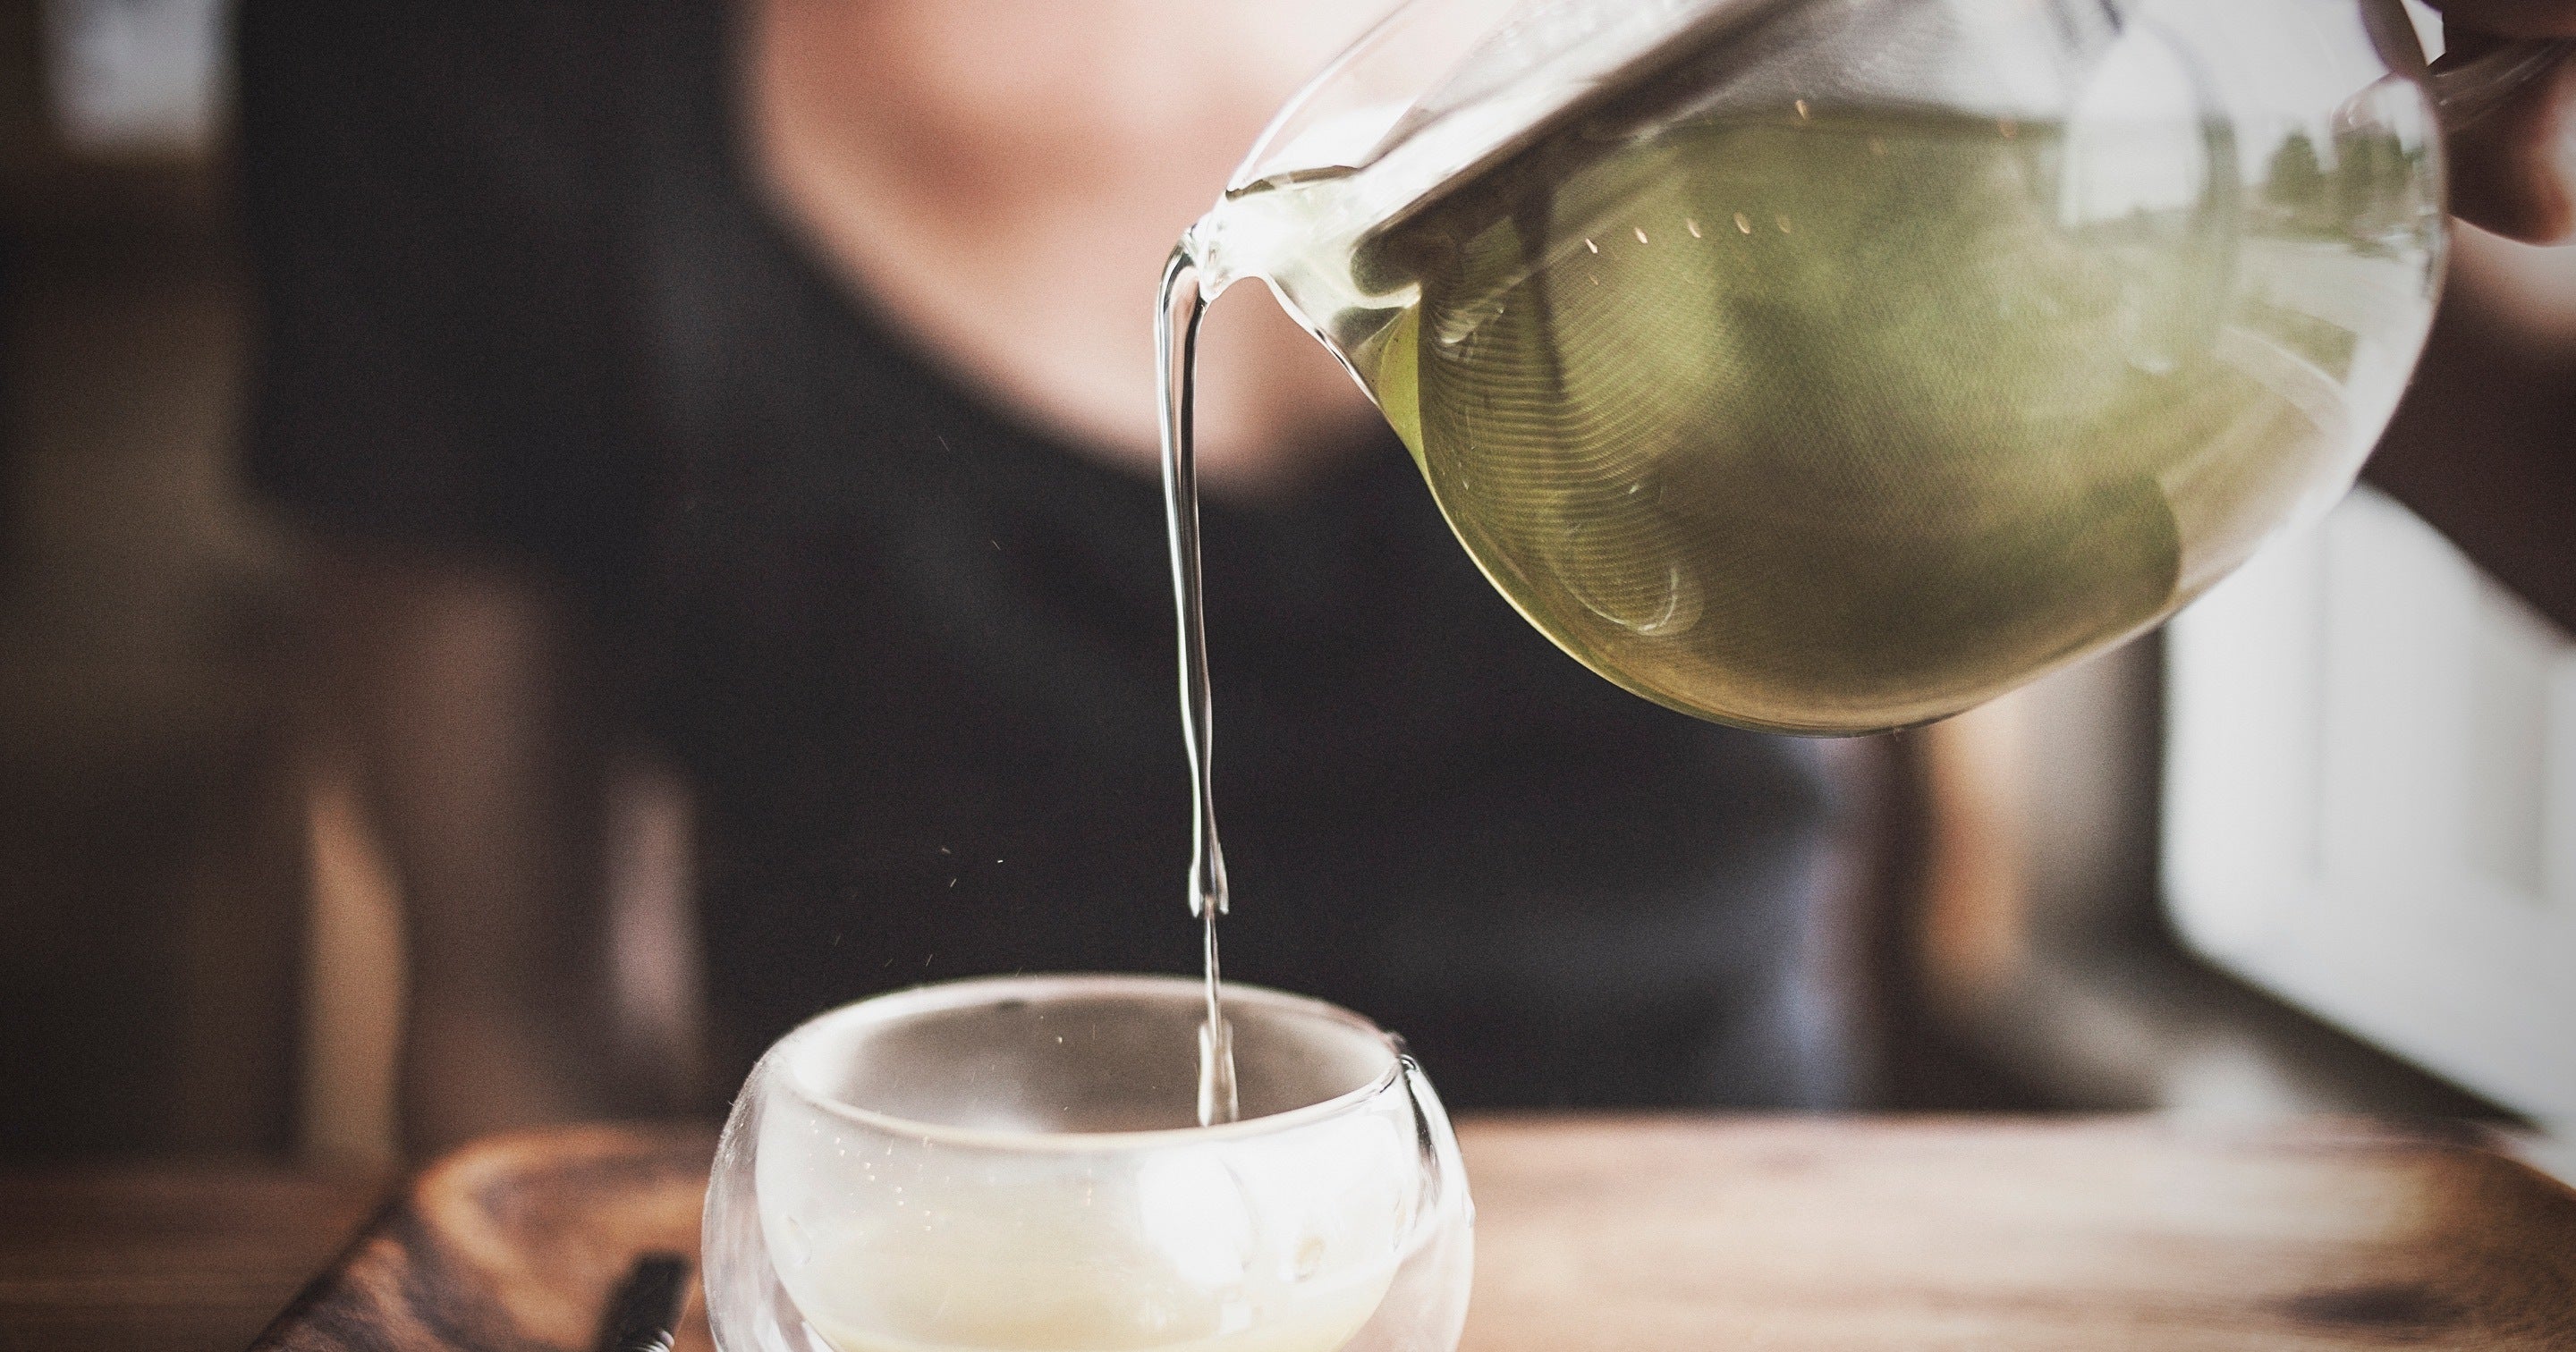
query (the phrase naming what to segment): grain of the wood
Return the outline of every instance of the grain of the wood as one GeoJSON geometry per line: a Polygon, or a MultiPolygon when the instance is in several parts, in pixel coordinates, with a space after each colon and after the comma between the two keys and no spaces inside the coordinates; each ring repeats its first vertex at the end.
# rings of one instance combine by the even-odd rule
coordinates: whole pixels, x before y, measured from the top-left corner
{"type": "MultiPolygon", "coordinates": [[[[2576,1347],[2576,1193],[2468,1140],[2342,1122],[2223,1128],[2156,1121],[1527,1118],[1468,1122],[1460,1132],[1479,1206],[1477,1287],[1464,1352],[1694,1352],[1698,1349],[2243,1349],[2576,1347]]],[[[257,1346],[282,1352],[531,1352],[582,1347],[629,1259],[648,1248],[692,1252],[710,1139],[706,1133],[593,1128],[487,1141],[435,1167],[257,1346]]],[[[693,1299],[680,1346],[706,1352],[705,1322],[693,1299]]]]}
{"type": "Polygon", "coordinates": [[[1839,1122],[1782,1120],[1479,1123],[1462,1135],[1480,1208],[1478,1279],[1465,1352],[1753,1347],[1785,1349],[2310,1349],[2379,1347],[2576,1348],[2576,1194],[2492,1152],[2424,1136],[2350,1124],[2220,1128],[2144,1120],[1839,1122]]]}
{"type": "MultiPolygon", "coordinates": [[[[586,1348],[616,1285],[637,1255],[658,1250],[695,1255],[713,1132],[694,1129],[636,1129],[603,1126],[520,1133],[493,1138],[451,1155],[422,1174],[399,1205],[252,1345],[255,1352],[510,1352],[586,1348]]],[[[712,1348],[693,1285],[676,1346],[682,1352],[712,1348]]]]}
{"type": "Polygon", "coordinates": [[[348,1243],[387,1191],[385,1179],[363,1174],[326,1174],[247,1165],[169,1164],[149,1166],[90,1166],[0,1176],[0,1352],[237,1352],[315,1272],[348,1243]]]}

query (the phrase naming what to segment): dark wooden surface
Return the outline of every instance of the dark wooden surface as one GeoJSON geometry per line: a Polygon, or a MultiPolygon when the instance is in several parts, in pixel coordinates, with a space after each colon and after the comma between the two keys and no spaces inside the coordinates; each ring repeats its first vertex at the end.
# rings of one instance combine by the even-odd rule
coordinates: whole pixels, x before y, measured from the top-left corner
{"type": "MultiPolygon", "coordinates": [[[[499,1137],[465,1149],[424,1171],[323,1281],[308,1289],[254,1345],[261,1352],[526,1352],[589,1348],[615,1289],[638,1254],[667,1251],[695,1258],[706,1176],[715,1141],[712,1130],[586,1127],[499,1137]]],[[[712,1347],[693,1282],[678,1346],[703,1352],[712,1347]]]]}
{"type": "Polygon", "coordinates": [[[390,1190],[389,1180],[361,1173],[326,1173],[234,1164],[196,1163],[0,1172],[0,1352],[239,1352],[306,1282],[345,1247],[390,1190]]]}
{"type": "MultiPolygon", "coordinates": [[[[1477,1286],[1466,1352],[1564,1352],[1568,1349],[2079,1349],[2576,1348],[2576,1193],[2466,1140],[2332,1121],[2223,1129],[2155,1121],[1522,1118],[1471,1122],[1461,1132],[1479,1205],[1477,1286]]],[[[636,1251],[692,1246],[709,1136],[597,1128],[497,1139],[425,1172],[259,1345],[298,1352],[583,1348],[612,1286],[636,1251]]],[[[0,1244],[0,1348],[237,1348],[259,1322],[248,1301],[285,1299],[293,1262],[317,1262],[358,1222],[375,1190],[363,1179],[187,1170],[0,1178],[10,1234],[0,1244]]],[[[704,1322],[693,1308],[680,1346],[705,1350],[704,1322]]]]}

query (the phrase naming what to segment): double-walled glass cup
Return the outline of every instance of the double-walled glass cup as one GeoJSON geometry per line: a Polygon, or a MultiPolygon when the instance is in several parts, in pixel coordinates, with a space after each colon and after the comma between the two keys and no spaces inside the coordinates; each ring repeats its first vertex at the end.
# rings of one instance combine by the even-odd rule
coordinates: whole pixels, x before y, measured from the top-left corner
{"type": "Polygon", "coordinates": [[[735,1104],[711,1178],[704,1230],[704,1278],[712,1331],[726,1352],[1450,1352],[1461,1330],[1470,1279],[1472,1208],[1451,1128],[1432,1088],[1396,1040],[1361,1017],[1322,1002],[1240,985],[1226,989],[1244,1116],[1231,1124],[1196,1126],[1196,1040],[1205,1005],[1197,982],[1143,976],[1047,976],[978,980],[924,987],[843,1007],[800,1026],[764,1056],[735,1104]]]}

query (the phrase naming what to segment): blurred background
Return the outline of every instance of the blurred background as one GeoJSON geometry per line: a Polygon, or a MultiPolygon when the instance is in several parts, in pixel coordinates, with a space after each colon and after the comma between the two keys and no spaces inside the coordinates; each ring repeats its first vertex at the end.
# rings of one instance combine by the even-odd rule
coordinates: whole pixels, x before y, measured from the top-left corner
{"type": "MultiPolygon", "coordinates": [[[[2476,1117],[2548,1131],[2576,1105],[2576,645],[2391,501],[2364,491],[2317,529],[2282,543],[2167,631],[1950,724],[1841,749],[1877,769],[1872,875],[1855,890],[1851,978],[1870,994],[1868,1103],[1895,1109],[2058,1111],[2157,1108],[2212,1114],[2325,1110],[2476,1117]]],[[[399,886],[297,712],[297,544],[241,495],[232,468],[248,360],[249,288],[227,189],[223,10],[216,0],[0,0],[0,1160],[202,1152],[388,1161],[396,1154],[392,1062],[402,1015],[399,886]]],[[[2540,371],[2576,369],[2576,257],[2468,240],[2484,293],[2516,297],[2510,343],[2540,371]]],[[[614,838],[612,876],[685,877],[674,787],[645,774],[614,838]]],[[[671,887],[645,885],[619,933],[663,958],[686,951],[671,887]]],[[[2397,433],[2431,445],[2495,433],[2470,420],[2401,417],[2397,433]]]]}

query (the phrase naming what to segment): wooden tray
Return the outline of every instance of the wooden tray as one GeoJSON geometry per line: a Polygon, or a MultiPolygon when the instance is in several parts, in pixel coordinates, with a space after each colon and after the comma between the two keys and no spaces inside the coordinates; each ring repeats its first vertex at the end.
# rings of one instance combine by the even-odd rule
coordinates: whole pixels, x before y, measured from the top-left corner
{"type": "MultiPolygon", "coordinates": [[[[612,1292],[637,1256],[657,1251],[696,1256],[703,1195],[715,1140],[712,1130],[588,1127],[508,1135],[472,1145],[426,1169],[253,1344],[253,1352],[535,1352],[539,1349],[588,1350],[612,1292]]],[[[694,1280],[676,1348],[706,1352],[712,1349],[694,1280]]]]}
{"type": "MultiPolygon", "coordinates": [[[[2150,1119],[2047,1120],[1537,1117],[1469,1122],[1460,1132],[1479,1209],[1477,1286],[1464,1352],[1697,1352],[1701,1349],[2081,1349],[2576,1348],[2576,1193],[2467,1138],[2332,1121],[2214,1129],[2150,1119]]],[[[254,1346],[298,1352],[517,1352],[587,1348],[610,1292],[637,1254],[662,1249],[693,1255],[711,1134],[595,1128],[502,1138],[472,1147],[426,1171],[254,1346]]],[[[678,1346],[710,1347],[693,1296],[678,1346]]]]}

